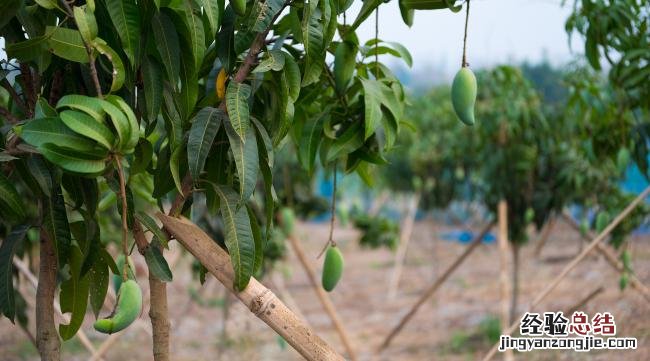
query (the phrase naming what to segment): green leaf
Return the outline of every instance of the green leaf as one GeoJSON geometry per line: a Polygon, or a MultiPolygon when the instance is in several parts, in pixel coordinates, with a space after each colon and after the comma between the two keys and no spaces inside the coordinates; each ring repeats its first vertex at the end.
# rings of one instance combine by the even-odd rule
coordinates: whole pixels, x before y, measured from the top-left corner
{"type": "Polygon", "coordinates": [[[82,152],[94,149],[96,143],[76,133],[69,128],[58,118],[40,118],[29,121],[23,125],[15,128],[16,133],[27,143],[37,148],[46,143],[50,143],[71,148],[82,152]]]}
{"type": "Polygon", "coordinates": [[[345,41],[338,44],[335,52],[334,71],[336,90],[341,94],[343,93],[352,78],[356,65],[357,46],[351,42],[345,41]]]}
{"type": "Polygon", "coordinates": [[[184,122],[190,117],[196,104],[198,96],[198,82],[196,70],[192,61],[192,59],[186,57],[181,60],[180,74],[181,86],[181,90],[177,99],[182,119],[184,122]]]}
{"type": "Polygon", "coordinates": [[[74,245],[70,257],[70,268],[71,278],[61,283],[60,302],[62,314],[71,313],[70,318],[70,324],[62,324],[59,325],[59,333],[64,341],[72,338],[82,325],[87,306],[89,293],[89,278],[80,276],[81,267],[83,260],[83,256],[79,248],[74,245]]]}
{"type": "Polygon", "coordinates": [[[205,37],[203,25],[200,17],[196,15],[192,0],[183,0],[185,21],[188,33],[185,39],[188,43],[194,59],[194,69],[200,69],[205,50],[205,37]]]}
{"type": "Polygon", "coordinates": [[[135,214],[136,219],[157,238],[160,243],[164,248],[168,248],[168,239],[166,233],[161,230],[161,229],[152,218],[143,212],[139,212],[135,214]]]}
{"type": "Polygon", "coordinates": [[[180,172],[180,156],[182,152],[183,148],[182,146],[178,146],[171,154],[170,159],[170,163],[169,165],[171,174],[175,185],[178,191],[182,193],[182,188],[180,172]]]}
{"type": "Polygon", "coordinates": [[[256,216],[252,209],[247,204],[246,208],[250,221],[251,230],[254,241],[255,249],[255,255],[253,269],[253,274],[255,274],[261,270],[263,263],[264,248],[265,244],[258,221],[256,216]]]}
{"type": "Polygon", "coordinates": [[[135,68],[139,63],[141,29],[140,20],[140,14],[135,0],[105,0],[107,9],[111,19],[119,36],[125,52],[131,64],[135,68]]]}
{"type": "Polygon", "coordinates": [[[21,220],[25,218],[24,207],[21,197],[14,186],[4,175],[0,173],[0,205],[2,205],[2,209],[0,212],[2,214],[11,220],[21,220]]]}
{"type": "Polygon", "coordinates": [[[92,43],[93,47],[101,54],[107,57],[111,63],[113,67],[111,87],[109,92],[115,92],[120,89],[123,85],[125,81],[126,73],[122,60],[118,54],[101,38],[96,38],[92,43]]]}
{"type": "Polygon", "coordinates": [[[251,87],[247,84],[231,81],[227,87],[226,96],[226,101],[227,109],[231,124],[235,131],[244,142],[245,135],[249,126],[249,109],[248,100],[251,94],[251,87]]]}
{"type": "Polygon", "coordinates": [[[67,263],[69,256],[69,252],[71,245],[71,235],[61,186],[57,185],[52,188],[51,196],[44,199],[43,204],[44,211],[43,224],[46,229],[48,234],[55,246],[58,257],[59,268],[62,268],[67,263]]]}
{"type": "Polygon", "coordinates": [[[208,20],[210,27],[211,32],[210,37],[214,37],[220,27],[221,19],[224,9],[224,0],[200,0],[203,10],[208,20]]]}
{"type": "Polygon", "coordinates": [[[167,78],[174,88],[178,87],[176,84],[179,76],[180,62],[180,50],[179,39],[173,23],[169,17],[161,12],[152,17],[152,24],[153,34],[156,42],[156,46],[160,55],[167,74],[167,78]]]}
{"type": "Polygon", "coordinates": [[[224,123],[236,166],[239,180],[239,186],[240,200],[244,201],[248,200],[254,191],[257,182],[258,166],[259,159],[258,152],[254,130],[249,127],[246,132],[244,138],[240,138],[233,128],[229,121],[224,123]]]}
{"type": "Polygon", "coordinates": [[[298,150],[298,157],[303,167],[309,174],[313,174],[315,161],[318,148],[321,142],[323,135],[323,125],[326,118],[326,114],[321,114],[306,121],[306,124],[303,125],[298,150]]]}
{"type": "Polygon", "coordinates": [[[360,79],[364,90],[364,102],[365,108],[364,112],[365,124],[364,140],[370,137],[381,123],[382,114],[381,109],[381,105],[382,95],[380,86],[382,84],[378,80],[360,79]]]}
{"type": "Polygon", "coordinates": [[[343,155],[349,154],[363,145],[364,141],[363,133],[361,131],[361,125],[357,122],[345,130],[331,145],[327,151],[326,160],[329,162],[343,155]]]}
{"type": "Polygon", "coordinates": [[[49,34],[48,41],[48,45],[52,53],[64,59],[75,62],[86,63],[89,61],[88,54],[84,45],[81,35],[79,31],[70,29],[50,26],[48,26],[45,31],[49,34]]]}
{"type": "Polygon", "coordinates": [[[163,99],[163,73],[160,65],[153,57],[147,56],[143,58],[142,72],[144,87],[145,113],[146,118],[149,123],[153,123],[157,118],[161,108],[163,99]]]}
{"type": "Polygon", "coordinates": [[[391,45],[393,49],[394,49],[405,62],[409,67],[412,67],[412,57],[410,53],[404,46],[399,43],[395,42],[387,42],[385,43],[391,45]]]}
{"type": "Polygon", "coordinates": [[[290,97],[293,102],[297,101],[300,93],[301,85],[301,75],[299,67],[291,55],[285,54],[285,66],[283,72],[287,80],[287,84],[289,92],[290,97]]]}
{"type": "Polygon", "coordinates": [[[161,251],[158,247],[154,246],[149,246],[146,250],[144,254],[145,259],[150,273],[161,281],[164,282],[171,282],[173,277],[170,269],[161,251]]]}
{"type": "MultiPolygon", "coordinates": [[[[113,105],[125,116],[129,130],[128,132],[128,136],[122,150],[123,152],[130,153],[134,147],[138,144],[140,137],[140,126],[136,117],[132,109],[121,97],[114,95],[107,95],[104,100],[113,105]]],[[[108,111],[108,108],[104,108],[111,117],[115,120],[112,112],[108,111]]],[[[121,116],[119,121],[124,121],[121,116]]]]}
{"type": "Polygon", "coordinates": [[[97,318],[103,306],[109,286],[109,268],[104,258],[105,257],[96,257],[95,261],[90,269],[88,273],[89,283],[89,297],[91,308],[96,318],[97,318]]]}
{"type": "Polygon", "coordinates": [[[24,238],[29,228],[29,225],[21,225],[13,228],[9,234],[5,237],[0,247],[0,310],[13,324],[15,315],[15,306],[13,282],[12,262],[15,252],[24,238]]]}
{"type": "Polygon", "coordinates": [[[78,134],[92,139],[96,141],[101,145],[108,150],[113,149],[115,139],[109,128],[102,123],[104,122],[98,122],[92,117],[83,112],[75,110],[65,110],[60,113],[60,120],[69,128],[78,134]]]}
{"type": "Polygon", "coordinates": [[[117,135],[118,141],[116,145],[116,148],[121,151],[128,150],[137,144],[137,139],[132,139],[132,131],[133,126],[127,115],[123,112],[121,108],[114,104],[113,101],[109,101],[107,96],[106,100],[100,99],[96,99],[104,112],[108,115],[110,120],[117,135]]]}
{"type": "Polygon", "coordinates": [[[269,135],[264,127],[255,117],[251,117],[251,120],[254,124],[257,136],[258,144],[258,149],[262,155],[262,158],[267,162],[268,166],[272,168],[274,163],[274,157],[273,144],[271,139],[269,135]],[[260,151],[265,150],[265,153],[260,151]]]}
{"type": "Polygon", "coordinates": [[[59,116],[55,109],[51,106],[45,98],[39,97],[36,103],[34,113],[34,118],[55,117],[59,116]]]}
{"type": "Polygon", "coordinates": [[[22,63],[33,61],[41,72],[45,71],[49,65],[51,60],[51,55],[49,51],[48,40],[48,36],[39,36],[20,42],[9,44],[5,43],[5,48],[8,59],[17,59],[22,63]]]}
{"type": "Polygon", "coordinates": [[[0,4],[0,29],[4,27],[16,14],[23,6],[23,0],[3,0],[0,4]]]}
{"type": "Polygon", "coordinates": [[[222,121],[226,118],[224,112],[219,109],[207,107],[200,110],[194,118],[189,134],[187,147],[188,161],[190,173],[195,182],[198,181],[200,175],[205,165],[206,160],[222,121]]]}
{"type": "Polygon", "coordinates": [[[83,174],[98,174],[104,171],[106,167],[106,158],[108,154],[105,152],[79,152],[73,149],[59,146],[49,143],[45,143],[38,148],[46,159],[62,168],[71,172],[83,174]]]}
{"type": "Polygon", "coordinates": [[[249,16],[250,21],[249,26],[254,32],[262,32],[269,28],[274,17],[282,8],[284,4],[284,0],[267,0],[265,1],[255,1],[254,5],[250,13],[255,15],[253,16],[249,16]]]}
{"type": "Polygon", "coordinates": [[[57,109],[68,108],[80,110],[92,116],[97,122],[102,122],[104,118],[105,112],[102,107],[100,99],[92,97],[82,95],[70,94],[62,97],[58,102],[56,106],[57,109]]]}
{"type": "Polygon", "coordinates": [[[302,24],[302,34],[305,56],[305,68],[302,81],[302,86],[304,87],[317,82],[320,76],[325,58],[325,52],[323,30],[323,25],[321,22],[321,13],[318,7],[318,0],[310,0],[308,6],[305,6],[302,24]]]}
{"type": "Polygon", "coordinates": [[[56,0],[35,0],[36,3],[42,7],[49,10],[57,8],[59,8],[56,2],[56,0]]]}
{"type": "Polygon", "coordinates": [[[261,73],[266,72],[271,70],[276,71],[280,71],[284,67],[285,61],[285,54],[280,50],[271,50],[267,53],[268,57],[259,64],[251,73],[261,73]]]}
{"type": "Polygon", "coordinates": [[[233,289],[240,291],[245,289],[252,275],[255,261],[255,245],[252,233],[250,220],[245,207],[239,207],[239,195],[230,189],[219,185],[213,184],[215,190],[221,199],[221,211],[223,219],[225,231],[225,243],[230,255],[234,273],[234,280],[233,289]]]}
{"type": "Polygon", "coordinates": [[[97,36],[98,31],[97,26],[96,20],[93,12],[86,6],[75,6],[73,8],[74,18],[78,29],[83,39],[84,40],[89,43],[93,41],[97,36]]]}

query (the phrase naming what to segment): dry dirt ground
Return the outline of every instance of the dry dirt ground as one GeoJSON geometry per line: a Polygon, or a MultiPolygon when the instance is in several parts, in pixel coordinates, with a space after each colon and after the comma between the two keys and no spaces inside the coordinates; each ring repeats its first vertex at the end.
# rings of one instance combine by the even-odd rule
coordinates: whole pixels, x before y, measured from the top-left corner
{"type": "MultiPolygon", "coordinates": [[[[391,251],[359,249],[357,235],[352,229],[337,229],[335,236],[346,258],[344,278],[331,295],[361,360],[478,360],[490,347],[484,328],[499,313],[498,256],[496,244],[481,245],[424,306],[384,353],[375,357],[374,350],[426,287],[463,251],[465,245],[441,239],[440,235],[453,229],[430,221],[416,222],[397,297],[389,301],[387,293],[394,255],[391,251]]],[[[172,360],[300,360],[299,355],[283,342],[262,322],[254,317],[237,301],[224,299],[224,288],[213,279],[201,288],[189,271],[191,263],[189,255],[184,254],[176,265],[173,282],[168,289],[172,330],[172,360]]],[[[516,355],[517,360],[650,360],[650,306],[634,289],[618,290],[619,275],[600,257],[590,257],[579,265],[535,311],[566,310],[602,284],[605,290],[580,309],[591,315],[607,310],[615,316],[618,336],[637,337],[639,346],[638,350],[579,353],[571,351],[539,351],[516,355]]],[[[540,258],[533,257],[536,235],[522,251],[520,311],[569,261],[579,248],[578,235],[564,224],[558,222],[540,258]]],[[[322,309],[295,256],[290,252],[288,259],[277,267],[275,272],[262,281],[287,302],[287,293],[319,335],[343,353],[342,345],[329,319],[322,309]]],[[[104,360],[150,360],[151,341],[148,316],[144,312],[140,324],[123,331],[104,355],[104,360]]],[[[24,333],[3,318],[0,322],[0,360],[37,360],[36,352],[24,333]]],[[[650,285],[650,236],[632,236],[630,244],[635,272],[646,285],[650,285]]],[[[327,235],[327,224],[308,224],[299,226],[299,233],[310,258],[321,267],[315,258],[327,235]]],[[[90,354],[77,338],[63,344],[63,360],[89,360],[90,354]]],[[[108,338],[92,330],[92,316],[88,314],[83,328],[96,349],[108,338]]],[[[145,271],[141,266],[139,272],[140,284],[146,285],[145,271]]],[[[33,300],[34,291],[25,285],[22,291],[33,300]]],[[[167,258],[181,254],[177,247],[167,258]]]]}

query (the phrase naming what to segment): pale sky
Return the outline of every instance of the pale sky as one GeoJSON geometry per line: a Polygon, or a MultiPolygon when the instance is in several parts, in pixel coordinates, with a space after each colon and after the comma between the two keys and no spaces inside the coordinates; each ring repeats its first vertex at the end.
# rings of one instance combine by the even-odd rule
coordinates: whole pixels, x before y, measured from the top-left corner
{"type": "MultiPolygon", "coordinates": [[[[563,8],[560,0],[471,0],[468,39],[468,61],[473,68],[487,67],[505,63],[534,62],[541,61],[545,56],[552,64],[563,64],[573,59],[564,25],[571,12],[573,0],[567,0],[563,8]]],[[[453,75],[460,65],[462,56],[462,45],[465,16],[465,10],[455,14],[448,10],[416,11],[413,27],[409,28],[402,21],[396,0],[380,6],[380,40],[401,42],[413,54],[413,70],[420,78],[420,73],[432,73],[436,77],[444,79],[430,79],[434,82],[444,81],[453,75]]],[[[363,41],[374,37],[375,25],[374,14],[356,32],[363,41]]],[[[348,12],[348,22],[351,22],[361,6],[361,1],[356,1],[348,12]]],[[[580,39],[574,38],[573,47],[574,54],[583,52],[580,39]]]]}

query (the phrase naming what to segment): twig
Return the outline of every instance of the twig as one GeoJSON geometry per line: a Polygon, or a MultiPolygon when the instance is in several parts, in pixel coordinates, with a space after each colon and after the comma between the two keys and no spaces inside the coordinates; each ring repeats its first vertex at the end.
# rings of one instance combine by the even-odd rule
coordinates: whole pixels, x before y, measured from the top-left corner
{"type": "Polygon", "coordinates": [[[24,112],[22,113],[28,114],[28,110],[24,102],[20,96],[11,85],[7,79],[5,78],[0,82],[0,86],[1,86],[7,90],[14,101],[19,108],[24,112]]]}
{"type": "Polygon", "coordinates": [[[1,116],[5,117],[10,124],[16,124],[21,120],[13,114],[6,108],[4,106],[0,106],[0,116],[1,116]]]}
{"type": "Polygon", "coordinates": [[[127,215],[128,207],[126,195],[126,188],[124,174],[121,163],[121,157],[115,157],[115,162],[119,179],[120,192],[119,196],[121,200],[122,206],[122,213],[121,217],[122,223],[122,249],[125,259],[122,272],[122,277],[125,282],[128,278],[128,262],[126,261],[129,255],[128,244],[128,232],[129,232],[127,219],[127,215]]]}
{"type": "Polygon", "coordinates": [[[462,62],[461,67],[465,67],[469,66],[466,59],[466,47],[467,41],[468,25],[470,6],[470,0],[467,0],[466,14],[465,25],[464,35],[463,42],[463,49],[462,62]]]}
{"type": "Polygon", "coordinates": [[[333,239],[333,235],[335,219],[336,215],[336,202],[337,180],[337,165],[335,160],[333,170],[333,187],[331,201],[331,207],[330,226],[329,230],[328,241],[319,253],[316,258],[319,259],[323,254],[329,246],[335,247],[336,243],[333,239]]]}
{"type": "Polygon", "coordinates": [[[590,301],[598,295],[604,291],[604,286],[600,285],[588,294],[583,298],[577,302],[566,311],[565,314],[569,315],[572,314],[576,311],[581,309],[590,301]]]}
{"type": "MultiPolygon", "coordinates": [[[[622,220],[626,217],[642,202],[650,195],[650,185],[634,199],[597,237],[593,239],[589,245],[566,266],[561,273],[543,289],[532,301],[526,309],[531,310],[541,302],[567,275],[578,264],[611,233],[613,229],[619,225],[622,220]]],[[[482,360],[487,361],[493,357],[497,351],[499,345],[497,342],[482,360]]],[[[516,330],[519,322],[514,322],[503,335],[509,335],[516,330]]]]}

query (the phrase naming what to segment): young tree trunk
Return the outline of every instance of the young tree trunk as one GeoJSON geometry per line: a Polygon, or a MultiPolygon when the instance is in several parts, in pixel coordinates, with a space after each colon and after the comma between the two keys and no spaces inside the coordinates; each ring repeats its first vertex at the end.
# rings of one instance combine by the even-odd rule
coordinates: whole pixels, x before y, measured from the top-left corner
{"type": "Polygon", "coordinates": [[[57,281],[57,257],[54,245],[50,235],[46,232],[44,228],[41,228],[39,278],[36,297],[36,336],[39,353],[42,361],[60,361],[60,342],[54,321],[54,300],[57,281]]]}
{"type": "MultiPolygon", "coordinates": [[[[499,280],[501,292],[500,314],[501,328],[503,331],[508,327],[510,318],[508,300],[510,297],[511,287],[508,276],[508,269],[509,263],[508,258],[509,254],[508,250],[509,246],[508,231],[508,206],[507,201],[501,200],[498,204],[498,244],[500,260],[499,280]]],[[[504,354],[504,360],[509,361],[514,359],[512,350],[507,350],[504,354]]]]}
{"type": "Polygon", "coordinates": [[[150,306],[149,315],[151,320],[153,336],[153,355],[155,361],[166,361],[170,360],[169,353],[170,324],[168,318],[168,309],[167,300],[166,283],[159,280],[150,272],[149,275],[150,299],[150,306]]]}
{"type": "Polygon", "coordinates": [[[518,315],[517,310],[519,290],[519,276],[520,254],[521,245],[517,244],[512,244],[512,257],[513,261],[512,270],[512,289],[510,310],[509,321],[508,325],[515,322],[515,317],[518,315]]]}

